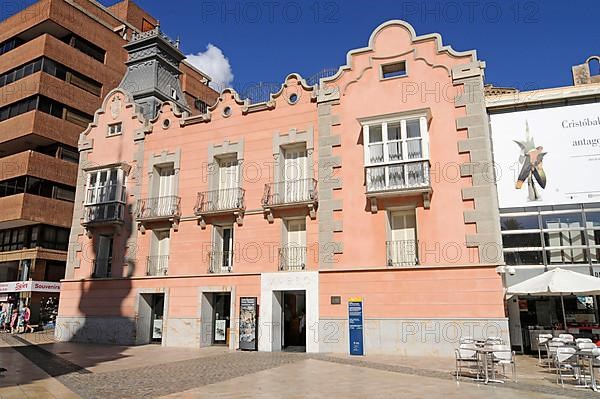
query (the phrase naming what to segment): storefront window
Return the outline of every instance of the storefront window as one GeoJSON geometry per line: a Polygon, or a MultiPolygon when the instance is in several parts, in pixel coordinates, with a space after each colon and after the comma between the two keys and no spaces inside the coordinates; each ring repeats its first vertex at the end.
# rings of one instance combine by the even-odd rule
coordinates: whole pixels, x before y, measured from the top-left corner
{"type": "Polygon", "coordinates": [[[534,247],[542,247],[541,237],[539,232],[537,233],[511,234],[503,235],[503,244],[504,248],[511,248],[534,247]]]}
{"type": "Polygon", "coordinates": [[[504,250],[506,263],[512,265],[559,265],[600,263],[600,204],[568,205],[506,209],[501,210],[501,224],[504,250]]]}
{"type": "Polygon", "coordinates": [[[543,255],[543,251],[523,251],[511,252],[505,251],[505,262],[509,265],[544,265],[543,255]]]}
{"type": "Polygon", "coordinates": [[[576,228],[580,228],[584,227],[583,222],[583,216],[581,212],[577,213],[557,214],[542,215],[542,225],[544,229],[555,229],[576,228]]]}
{"type": "Polygon", "coordinates": [[[520,230],[539,229],[538,215],[522,216],[501,216],[501,230],[520,230]]]}

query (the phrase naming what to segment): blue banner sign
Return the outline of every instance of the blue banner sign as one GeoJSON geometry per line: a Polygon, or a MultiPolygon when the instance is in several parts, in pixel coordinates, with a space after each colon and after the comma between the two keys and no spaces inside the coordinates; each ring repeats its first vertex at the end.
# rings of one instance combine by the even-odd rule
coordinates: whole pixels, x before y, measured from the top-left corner
{"type": "Polygon", "coordinates": [[[349,319],[349,333],[350,355],[364,355],[363,340],[363,303],[362,298],[350,298],[348,303],[349,319]]]}

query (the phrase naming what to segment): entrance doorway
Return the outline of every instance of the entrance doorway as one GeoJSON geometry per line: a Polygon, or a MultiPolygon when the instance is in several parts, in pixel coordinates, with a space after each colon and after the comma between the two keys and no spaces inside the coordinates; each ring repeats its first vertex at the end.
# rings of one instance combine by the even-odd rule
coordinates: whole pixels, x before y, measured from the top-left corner
{"type": "Polygon", "coordinates": [[[164,294],[154,294],[150,296],[152,301],[151,336],[151,342],[156,343],[162,343],[163,327],[164,305],[164,294]]]}
{"type": "Polygon", "coordinates": [[[229,345],[230,316],[231,294],[227,292],[225,293],[213,293],[213,310],[212,337],[212,345],[229,345]]]}
{"type": "Polygon", "coordinates": [[[282,311],[282,318],[283,322],[282,331],[282,348],[287,351],[291,351],[306,352],[306,295],[305,291],[297,291],[282,291],[282,298],[283,302],[282,311]]]}

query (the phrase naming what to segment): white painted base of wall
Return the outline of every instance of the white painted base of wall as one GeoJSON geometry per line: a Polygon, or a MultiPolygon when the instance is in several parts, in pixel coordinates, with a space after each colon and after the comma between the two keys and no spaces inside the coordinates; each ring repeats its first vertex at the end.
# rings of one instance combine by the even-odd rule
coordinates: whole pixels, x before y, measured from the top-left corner
{"type": "MultiPolygon", "coordinates": [[[[366,318],[364,324],[364,348],[365,354],[387,354],[409,356],[454,357],[454,350],[458,347],[460,338],[464,336],[472,336],[476,338],[483,338],[493,336],[498,336],[502,338],[510,345],[508,318],[484,319],[480,318],[442,319],[380,319],[366,318]]],[[[319,323],[320,344],[319,349],[321,353],[349,353],[348,335],[348,319],[321,319],[319,323]]]]}

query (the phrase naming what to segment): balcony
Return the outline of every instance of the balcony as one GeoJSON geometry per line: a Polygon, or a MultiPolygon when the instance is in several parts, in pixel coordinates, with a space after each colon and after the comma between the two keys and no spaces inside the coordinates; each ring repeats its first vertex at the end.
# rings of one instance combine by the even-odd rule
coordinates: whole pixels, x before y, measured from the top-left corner
{"type": "Polygon", "coordinates": [[[402,240],[398,241],[386,241],[387,267],[414,266],[418,264],[418,242],[415,240],[402,240]]]}
{"type": "Polygon", "coordinates": [[[1,177],[3,181],[21,176],[31,176],[71,186],[76,186],[77,170],[77,164],[63,160],[31,150],[28,150],[11,155],[2,158],[2,172],[1,177]]]}
{"type": "Polygon", "coordinates": [[[147,276],[163,276],[167,275],[168,269],[169,259],[169,255],[162,255],[158,256],[147,256],[147,276]]]}
{"type": "Polygon", "coordinates": [[[99,258],[94,260],[94,266],[92,274],[92,278],[107,278],[111,276],[112,258],[99,258]]]}
{"type": "Polygon", "coordinates": [[[27,193],[21,193],[0,198],[0,229],[15,227],[38,223],[48,224],[63,227],[71,227],[73,211],[73,203],[57,199],[49,198],[27,193]]]}
{"type": "Polygon", "coordinates": [[[279,271],[300,271],[305,270],[306,266],[307,251],[307,247],[291,246],[287,247],[279,248],[279,271]]]}
{"type": "Polygon", "coordinates": [[[234,255],[233,251],[210,251],[209,254],[209,268],[208,272],[212,274],[227,273],[232,271],[234,255]]]}
{"type": "Polygon", "coordinates": [[[371,166],[365,167],[366,179],[366,190],[367,198],[370,200],[371,210],[374,214],[378,211],[377,198],[383,198],[422,195],[425,208],[429,208],[430,199],[430,195],[432,191],[430,180],[430,167],[429,160],[417,160],[419,161],[392,163],[383,165],[371,166]]]}
{"type": "Polygon", "coordinates": [[[264,193],[262,201],[263,210],[268,221],[272,223],[274,219],[273,211],[278,210],[304,208],[308,208],[310,217],[314,220],[316,217],[316,208],[318,203],[317,180],[311,178],[307,179],[292,180],[270,183],[265,185],[264,193]]]}
{"type": "Polygon", "coordinates": [[[125,204],[120,202],[108,202],[106,203],[85,205],[84,210],[84,220],[81,224],[88,230],[93,227],[116,226],[121,226],[124,222],[125,204]]]}
{"type": "Polygon", "coordinates": [[[159,197],[147,198],[138,200],[136,208],[136,222],[137,220],[141,232],[144,233],[149,224],[157,222],[170,222],[175,231],[178,229],[178,226],[181,215],[180,204],[181,200],[180,197],[174,196],[163,196],[159,197]]]}
{"type": "Polygon", "coordinates": [[[195,215],[199,217],[199,223],[202,228],[206,227],[207,220],[212,217],[215,217],[231,215],[235,217],[236,222],[240,227],[243,223],[243,219],[245,208],[245,189],[239,188],[231,188],[208,191],[198,193],[197,201],[194,210],[195,215]]]}

